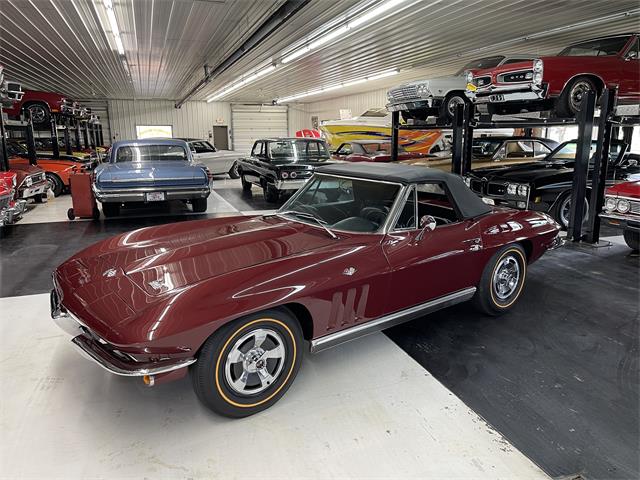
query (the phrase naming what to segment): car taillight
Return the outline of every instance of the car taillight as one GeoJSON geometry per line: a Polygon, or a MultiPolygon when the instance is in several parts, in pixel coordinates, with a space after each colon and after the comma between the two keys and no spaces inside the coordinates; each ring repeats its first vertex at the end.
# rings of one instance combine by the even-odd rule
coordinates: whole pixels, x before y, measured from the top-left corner
{"type": "Polygon", "coordinates": [[[282,179],[286,179],[289,178],[289,173],[287,172],[281,172],[281,174],[280,175],[282,179]]]}

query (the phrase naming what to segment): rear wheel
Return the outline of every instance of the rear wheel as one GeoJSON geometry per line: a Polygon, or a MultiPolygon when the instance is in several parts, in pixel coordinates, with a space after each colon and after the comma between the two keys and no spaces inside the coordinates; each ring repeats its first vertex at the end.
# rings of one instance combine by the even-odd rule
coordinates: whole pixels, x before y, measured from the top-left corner
{"type": "Polygon", "coordinates": [[[48,172],[45,173],[48,186],[48,189],[51,189],[55,197],[61,195],[64,190],[64,185],[61,179],[55,174],[48,172]]]}
{"type": "Polygon", "coordinates": [[[119,215],[120,211],[120,204],[116,203],[102,203],[102,210],[105,217],[113,217],[119,215]]]}
{"type": "Polygon", "coordinates": [[[268,184],[263,187],[263,189],[264,199],[269,203],[277,203],[280,197],[280,191],[278,190],[274,187],[268,184]]]}
{"type": "Polygon", "coordinates": [[[32,103],[25,107],[25,110],[30,112],[33,125],[39,127],[44,126],[48,126],[50,122],[50,113],[49,109],[47,105],[43,103],[32,103]]]}
{"type": "Polygon", "coordinates": [[[236,179],[240,177],[240,175],[237,162],[234,162],[234,163],[228,173],[228,174],[231,179],[236,179]]]}
{"type": "Polygon", "coordinates": [[[191,375],[194,389],[201,402],[215,412],[225,416],[239,418],[255,414],[271,406],[283,396],[293,382],[301,364],[302,332],[296,319],[285,310],[266,310],[229,323],[218,330],[205,342],[198,356],[198,360],[191,368],[191,375]]]}
{"type": "Polygon", "coordinates": [[[513,307],[521,294],[524,285],[526,274],[526,254],[519,244],[512,244],[504,247],[494,254],[485,267],[473,301],[475,308],[488,315],[497,316],[505,313],[513,307]]]}
{"type": "Polygon", "coordinates": [[[201,198],[199,199],[194,199],[191,201],[192,205],[193,212],[200,213],[204,213],[207,209],[207,198],[201,198]]]}
{"type": "Polygon", "coordinates": [[[624,239],[626,243],[632,250],[636,251],[640,250],[640,232],[636,231],[628,230],[624,230],[623,235],[624,235],[624,239]]]}

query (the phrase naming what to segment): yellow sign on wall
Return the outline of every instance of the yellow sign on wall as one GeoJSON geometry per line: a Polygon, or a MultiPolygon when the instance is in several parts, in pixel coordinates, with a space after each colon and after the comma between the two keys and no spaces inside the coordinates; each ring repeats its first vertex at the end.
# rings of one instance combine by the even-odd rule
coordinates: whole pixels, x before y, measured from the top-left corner
{"type": "Polygon", "coordinates": [[[172,125],[136,125],[136,131],[137,139],[154,138],[173,138],[172,129],[172,125]]]}

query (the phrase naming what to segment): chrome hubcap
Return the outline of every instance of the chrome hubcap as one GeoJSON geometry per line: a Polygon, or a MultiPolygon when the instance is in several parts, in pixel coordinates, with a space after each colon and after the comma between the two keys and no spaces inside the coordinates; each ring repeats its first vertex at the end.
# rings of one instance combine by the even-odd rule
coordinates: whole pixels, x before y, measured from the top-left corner
{"type": "Polygon", "coordinates": [[[518,262],[514,256],[508,256],[500,261],[495,271],[493,279],[493,286],[496,296],[501,300],[506,300],[515,292],[518,286],[520,274],[520,267],[518,262]]]}
{"type": "Polygon", "coordinates": [[[580,81],[574,85],[571,91],[570,98],[571,105],[573,110],[577,112],[580,108],[581,102],[584,96],[587,92],[592,90],[592,87],[590,83],[585,81],[580,81]]]}
{"type": "Polygon", "coordinates": [[[227,357],[225,367],[225,377],[230,388],[236,393],[243,396],[256,394],[262,392],[275,382],[281,373],[283,368],[286,355],[284,343],[282,337],[274,330],[266,328],[261,328],[249,332],[236,341],[227,357]]]}
{"type": "MultiPolygon", "coordinates": [[[[560,209],[560,215],[562,224],[565,228],[568,227],[571,207],[571,196],[565,199],[560,209]]],[[[588,217],[588,213],[589,207],[587,200],[585,199],[584,209],[583,222],[584,223],[588,217]]]]}
{"type": "Polygon", "coordinates": [[[449,113],[452,117],[455,113],[455,112],[457,105],[463,104],[464,100],[460,97],[454,96],[449,101],[447,106],[448,108],[449,113]]]}

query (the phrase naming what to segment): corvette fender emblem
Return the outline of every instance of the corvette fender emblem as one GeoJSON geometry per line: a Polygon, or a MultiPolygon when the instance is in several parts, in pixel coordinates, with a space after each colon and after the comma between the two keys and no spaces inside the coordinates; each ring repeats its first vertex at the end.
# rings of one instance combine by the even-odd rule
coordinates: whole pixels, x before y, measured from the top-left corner
{"type": "Polygon", "coordinates": [[[147,283],[151,286],[154,290],[161,290],[167,286],[161,281],[159,280],[154,280],[147,283]]]}
{"type": "Polygon", "coordinates": [[[355,274],[357,270],[355,267],[347,267],[349,268],[345,268],[342,273],[347,276],[351,276],[355,274]]]}
{"type": "Polygon", "coordinates": [[[116,269],[112,268],[108,269],[109,270],[104,271],[102,275],[109,278],[115,276],[117,272],[116,269]]]}

